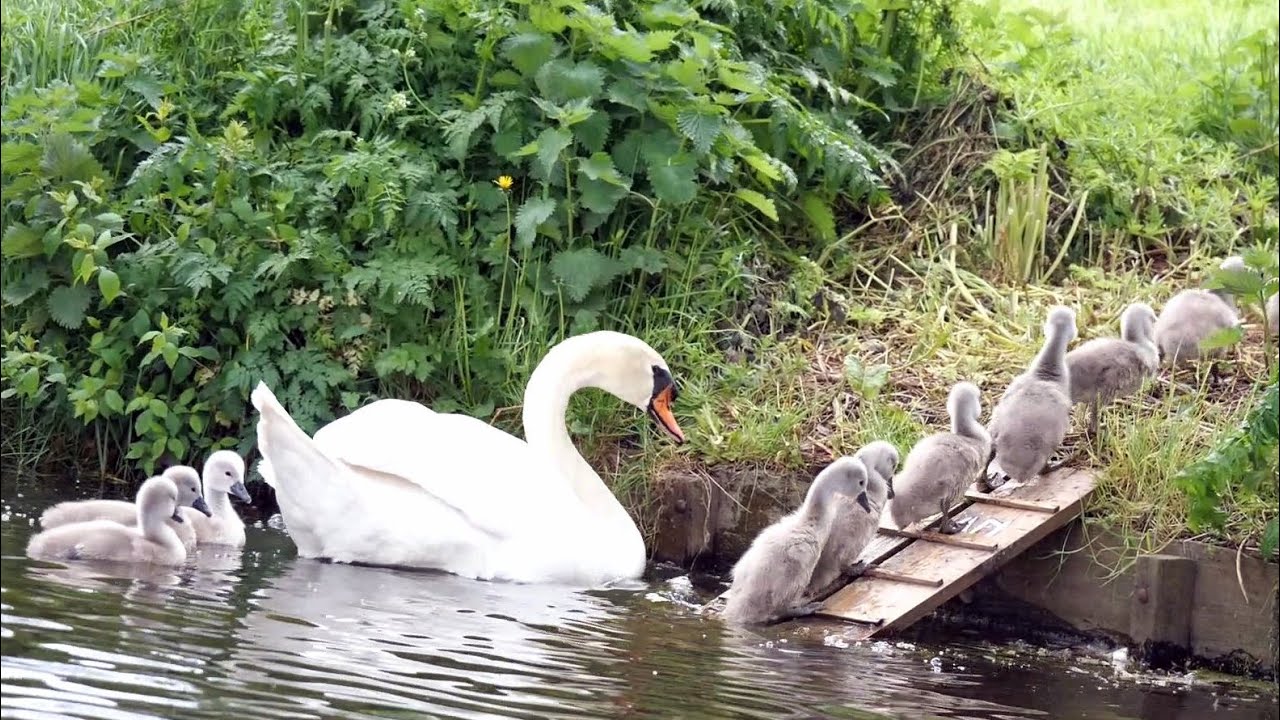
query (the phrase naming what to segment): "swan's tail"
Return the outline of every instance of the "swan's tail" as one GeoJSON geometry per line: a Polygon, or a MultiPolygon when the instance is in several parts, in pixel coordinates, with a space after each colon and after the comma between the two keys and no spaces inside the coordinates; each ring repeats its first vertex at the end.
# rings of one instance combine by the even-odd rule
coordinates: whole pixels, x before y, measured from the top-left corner
{"type": "Polygon", "coordinates": [[[251,394],[251,402],[260,414],[256,429],[258,448],[263,458],[258,465],[258,472],[268,484],[277,490],[281,491],[281,479],[305,479],[310,480],[322,476],[326,479],[335,478],[342,471],[338,464],[318,447],[312,439],[301,429],[267,386],[261,380],[251,394]]]}

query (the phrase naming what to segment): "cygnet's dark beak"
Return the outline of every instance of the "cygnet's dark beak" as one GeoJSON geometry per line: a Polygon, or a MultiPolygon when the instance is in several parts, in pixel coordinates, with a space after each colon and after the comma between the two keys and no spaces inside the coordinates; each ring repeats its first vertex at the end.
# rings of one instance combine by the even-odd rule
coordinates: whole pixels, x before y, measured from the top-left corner
{"type": "Polygon", "coordinates": [[[247,504],[251,504],[252,499],[247,490],[246,486],[241,482],[236,482],[230,487],[229,491],[232,496],[247,504]]]}
{"type": "Polygon", "coordinates": [[[191,506],[196,510],[206,515],[206,517],[211,517],[212,513],[210,509],[209,509],[203,496],[199,496],[194,500],[192,501],[191,506]]]}
{"type": "Polygon", "coordinates": [[[887,499],[893,499],[895,494],[893,489],[892,480],[890,479],[887,484],[887,499]]]}
{"type": "Polygon", "coordinates": [[[184,523],[185,521],[182,516],[179,508],[176,506],[174,512],[170,519],[177,523],[184,523]]]}
{"type": "Polygon", "coordinates": [[[871,513],[871,507],[867,495],[865,491],[860,492],[856,498],[857,502],[863,507],[866,512],[871,513]]]}

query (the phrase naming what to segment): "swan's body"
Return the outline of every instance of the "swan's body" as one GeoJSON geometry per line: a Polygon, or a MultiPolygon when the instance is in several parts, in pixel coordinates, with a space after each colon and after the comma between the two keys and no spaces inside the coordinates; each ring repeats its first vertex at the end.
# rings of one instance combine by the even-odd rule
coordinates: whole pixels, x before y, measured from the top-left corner
{"type": "Polygon", "coordinates": [[[128,526],[109,520],[98,519],[71,523],[46,530],[32,537],[26,551],[32,558],[48,560],[96,560],[168,565],[177,565],[185,561],[187,554],[182,542],[166,522],[166,518],[177,517],[178,490],[172,480],[159,475],[145,481],[138,492],[136,504],[136,526],[128,526]]]}
{"type": "Polygon", "coordinates": [[[902,472],[893,479],[895,497],[889,506],[889,513],[900,530],[938,511],[944,515],[940,530],[953,533],[957,528],[949,516],[950,509],[959,499],[969,485],[980,478],[990,456],[991,442],[990,435],[980,422],[981,407],[980,392],[971,382],[956,383],[949,395],[948,408],[951,420],[951,431],[931,435],[920,440],[907,455],[902,472]]]}
{"type": "Polygon", "coordinates": [[[1132,395],[1138,391],[1146,379],[1156,374],[1159,367],[1159,351],[1154,339],[1155,311],[1146,303],[1134,303],[1129,305],[1121,315],[1121,338],[1097,338],[1088,341],[1065,355],[1070,379],[1072,404],[1090,404],[1090,430],[1097,431],[1099,406],[1110,402],[1117,397],[1132,395]]]}
{"type": "Polygon", "coordinates": [[[1018,482],[1028,482],[1041,472],[1064,438],[1069,425],[1071,405],[1069,372],[1065,359],[1067,346],[1076,335],[1074,310],[1063,306],[1055,306],[1050,312],[1044,327],[1045,339],[1043,346],[1026,371],[1012,381],[993,410],[987,429],[991,437],[995,464],[1009,477],[1018,482]]]}
{"type": "Polygon", "coordinates": [[[722,615],[726,621],[745,624],[762,624],[813,613],[816,607],[800,605],[836,515],[835,499],[840,495],[860,497],[866,503],[867,472],[861,460],[844,456],[825,468],[812,483],[801,507],[763,530],[731,570],[733,579],[722,615]]]}
{"type": "Polygon", "coordinates": [[[644,540],[626,511],[574,447],[563,420],[570,396],[579,389],[595,386],[648,411],[678,442],[684,439],[669,409],[677,390],[664,360],[643,341],[616,332],[596,332],[570,338],[553,348],[535,370],[526,389],[523,415],[526,442],[468,416],[437,413],[419,404],[400,400],[380,400],[335,421],[308,438],[263,383],[254,390],[251,398],[260,415],[256,433],[263,458],[258,471],[274,488],[287,529],[302,556],[328,558],[336,561],[439,569],[471,578],[589,585],[641,575],[645,562],[644,540]]]}
{"type": "Polygon", "coordinates": [[[885,441],[875,441],[859,449],[854,456],[864,464],[867,478],[865,494],[856,497],[838,494],[831,501],[835,506],[835,517],[803,596],[812,599],[824,598],[839,587],[833,587],[836,583],[857,573],[857,563],[864,550],[876,535],[881,515],[887,501],[895,496],[892,479],[899,460],[899,453],[893,445],[885,441]]]}
{"type": "Polygon", "coordinates": [[[246,538],[243,521],[232,505],[230,499],[231,495],[248,504],[251,499],[243,483],[245,468],[244,460],[235,452],[227,450],[213,452],[206,460],[202,472],[204,496],[210,512],[208,516],[181,507],[186,524],[192,527],[199,545],[223,545],[243,548],[246,538]]]}
{"type": "MultiPolygon", "coordinates": [[[[1182,365],[1202,358],[1213,357],[1221,352],[1221,348],[1202,350],[1199,344],[1221,330],[1239,326],[1240,320],[1233,297],[1225,290],[1188,289],[1178,293],[1164,306],[1154,326],[1154,337],[1164,361],[1172,365],[1182,365]]],[[[1220,269],[1240,271],[1246,268],[1240,257],[1231,257],[1221,263],[1220,269]]]]}
{"type": "MultiPolygon", "coordinates": [[[[48,530],[70,524],[96,520],[105,520],[128,526],[136,526],[138,515],[136,503],[119,500],[96,500],[69,501],[56,504],[45,510],[40,519],[41,529],[48,530]]],[[[173,482],[178,493],[179,513],[182,519],[167,518],[163,520],[176,534],[188,554],[194,552],[198,541],[195,529],[189,519],[195,517],[205,518],[203,513],[210,511],[200,491],[200,477],[191,466],[177,465],[165,469],[161,476],[173,482]]]]}

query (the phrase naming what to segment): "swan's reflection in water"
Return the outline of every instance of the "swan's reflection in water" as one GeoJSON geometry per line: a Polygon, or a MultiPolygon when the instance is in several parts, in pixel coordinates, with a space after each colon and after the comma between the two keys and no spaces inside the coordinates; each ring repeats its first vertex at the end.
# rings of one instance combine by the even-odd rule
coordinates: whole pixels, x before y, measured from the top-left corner
{"type": "Polygon", "coordinates": [[[63,567],[34,563],[21,555],[28,531],[5,524],[3,531],[3,687],[4,717],[165,718],[372,718],[377,717],[516,718],[943,718],[1134,717],[1187,720],[1211,713],[1220,720],[1271,717],[1275,708],[1237,703],[1215,709],[1209,693],[1163,694],[1110,684],[1096,672],[1077,675],[1046,665],[1007,666],[972,653],[961,664],[948,647],[945,668],[930,666],[931,651],[875,647],[823,647],[821,630],[810,639],[793,627],[743,631],[694,614],[677,601],[682,594],[661,584],[588,591],[555,586],[476,582],[444,574],[332,564],[295,558],[287,538],[277,531],[252,528],[247,550],[201,548],[189,565],[169,570],[72,562],[63,567]]]}

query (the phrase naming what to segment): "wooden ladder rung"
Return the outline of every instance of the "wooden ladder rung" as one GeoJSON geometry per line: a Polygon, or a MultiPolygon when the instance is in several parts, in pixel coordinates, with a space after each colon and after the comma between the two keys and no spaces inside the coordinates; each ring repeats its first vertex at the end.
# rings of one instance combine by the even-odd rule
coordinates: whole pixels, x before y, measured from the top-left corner
{"type": "Polygon", "coordinates": [[[983,493],[969,491],[965,493],[965,498],[979,503],[1014,509],[1026,510],[1051,514],[1055,514],[1061,509],[1058,505],[1008,498],[996,497],[983,493]]]}
{"type": "Polygon", "coordinates": [[[997,544],[981,543],[960,539],[953,536],[931,531],[907,531],[898,529],[880,528],[883,533],[894,537],[907,538],[948,545],[966,549],[994,552],[999,548],[997,544]]]}
{"type": "Polygon", "coordinates": [[[866,569],[862,576],[867,577],[888,580],[930,587],[940,587],[944,584],[942,579],[936,579],[930,580],[910,575],[902,574],[876,567],[866,569]]]}

